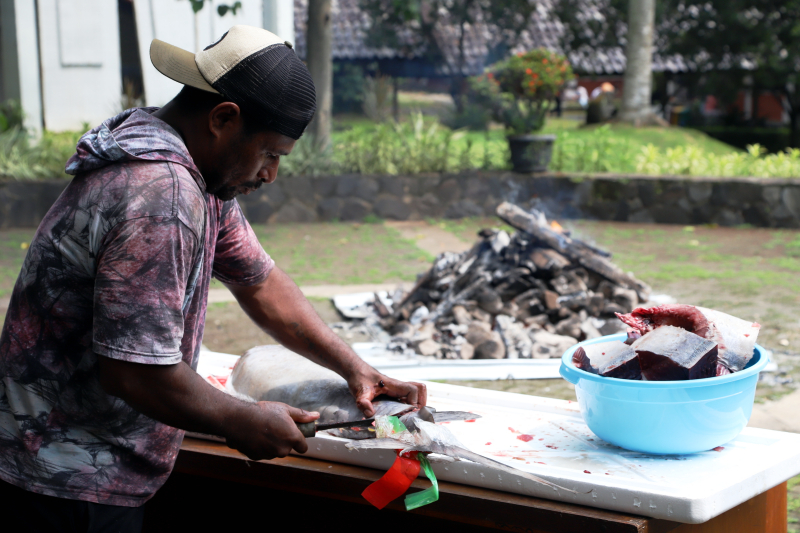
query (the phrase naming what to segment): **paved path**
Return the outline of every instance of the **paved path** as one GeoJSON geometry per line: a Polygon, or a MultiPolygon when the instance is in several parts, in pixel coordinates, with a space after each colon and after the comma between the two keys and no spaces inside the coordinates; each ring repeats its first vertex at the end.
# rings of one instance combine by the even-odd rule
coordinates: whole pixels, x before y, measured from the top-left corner
{"type": "MultiPolygon", "coordinates": [[[[404,283],[341,285],[325,285],[301,286],[300,288],[304,295],[309,298],[330,298],[336,295],[366,292],[386,291],[392,292],[399,286],[408,291],[414,284],[406,282],[404,283]]],[[[225,288],[209,289],[208,303],[230,302],[235,300],[234,296],[225,288]]]]}
{"type": "Polygon", "coordinates": [[[471,248],[473,244],[461,240],[452,233],[436,226],[430,225],[424,221],[385,221],[385,225],[398,231],[403,238],[413,241],[421,249],[435,256],[445,251],[456,252],[462,252],[471,248]]]}
{"type": "Polygon", "coordinates": [[[753,427],[800,433],[800,389],[783,397],[777,401],[760,404],[755,404],[751,418],[748,425],[753,427]]]}

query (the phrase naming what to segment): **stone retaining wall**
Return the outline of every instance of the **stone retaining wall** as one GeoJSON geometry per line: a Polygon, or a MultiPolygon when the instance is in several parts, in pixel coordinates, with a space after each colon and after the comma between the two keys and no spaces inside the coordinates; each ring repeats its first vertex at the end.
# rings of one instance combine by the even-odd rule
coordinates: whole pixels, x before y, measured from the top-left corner
{"type": "Polygon", "coordinates": [[[505,200],[525,206],[537,205],[554,217],[680,224],[701,224],[714,223],[726,226],[745,224],[761,227],[800,228],[800,179],[763,179],[753,178],[731,179],[597,175],[589,177],[517,174],[508,172],[452,175],[384,176],[284,177],[240,200],[251,222],[304,222],[338,220],[361,220],[370,214],[387,219],[459,218],[477,216],[493,216],[496,205],[505,200]]]}
{"type": "MultiPolygon", "coordinates": [[[[595,175],[590,177],[516,174],[509,172],[483,172],[456,175],[374,176],[353,175],[310,177],[281,177],[274,183],[239,199],[247,218],[254,223],[277,222],[359,221],[370,215],[387,219],[459,218],[477,216],[493,216],[496,205],[505,200],[525,206],[537,205],[553,217],[681,224],[703,224],[712,223],[728,226],[747,224],[759,227],[800,228],[800,179],[722,178],[701,178],[595,175]]],[[[0,228],[36,226],[66,185],[64,181],[0,183],[0,228]]]]}

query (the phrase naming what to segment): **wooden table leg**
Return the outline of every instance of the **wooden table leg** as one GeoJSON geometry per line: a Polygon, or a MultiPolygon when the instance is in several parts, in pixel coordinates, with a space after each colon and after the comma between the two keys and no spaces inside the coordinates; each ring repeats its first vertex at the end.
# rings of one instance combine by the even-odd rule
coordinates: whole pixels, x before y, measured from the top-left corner
{"type": "Polygon", "coordinates": [[[669,533],[787,533],[787,483],[785,482],[765,492],[709,521],[702,524],[683,524],[669,533]]]}

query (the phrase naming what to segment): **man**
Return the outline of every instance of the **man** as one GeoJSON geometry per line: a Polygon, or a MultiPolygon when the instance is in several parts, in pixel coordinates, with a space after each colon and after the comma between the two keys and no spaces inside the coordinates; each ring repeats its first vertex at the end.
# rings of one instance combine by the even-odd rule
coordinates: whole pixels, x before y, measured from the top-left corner
{"type": "Polygon", "coordinates": [[[168,478],[185,430],[216,434],[253,459],[280,457],[309,448],[295,424],[314,421],[319,415],[272,402],[244,403],[212,387],[194,372],[202,338],[209,283],[212,275],[228,287],[251,318],[285,346],[344,376],[365,416],[373,415],[372,398],[386,393],[418,406],[426,405],[425,386],[389,379],[367,365],[321,321],[294,283],[264,252],[234,198],[275,180],[281,155],[288,155],[315,112],[315,91],[310,75],[289,44],[263,29],[236,25],[216,43],[195,55],[154,40],[150,59],[163,74],[186,85],[177,97],[161,109],[132,109],[112,118],[83,136],[66,170],[75,177],[48,213],[36,233],[14,290],[0,341],[0,499],[4,522],[19,519],[20,523],[8,530],[65,531],[136,531],[141,528],[142,506],[168,478]]]}

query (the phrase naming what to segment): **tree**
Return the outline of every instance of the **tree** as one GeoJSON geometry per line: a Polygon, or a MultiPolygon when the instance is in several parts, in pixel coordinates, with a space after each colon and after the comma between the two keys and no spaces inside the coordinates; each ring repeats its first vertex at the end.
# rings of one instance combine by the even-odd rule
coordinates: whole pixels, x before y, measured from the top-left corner
{"type": "Polygon", "coordinates": [[[663,0],[668,12],[664,31],[667,38],[667,51],[682,54],[704,77],[711,91],[723,86],[741,88],[745,77],[753,78],[755,88],[771,91],[784,102],[784,107],[790,118],[792,147],[800,147],[800,0],[706,0],[702,2],[690,2],[678,0],[663,0]]]}
{"type": "Polygon", "coordinates": [[[324,150],[329,146],[331,133],[332,111],[332,94],[333,74],[332,51],[331,0],[308,0],[307,47],[306,61],[316,89],[317,109],[314,117],[309,127],[309,131],[318,149],[324,150]]]}
{"type": "Polygon", "coordinates": [[[655,0],[630,0],[628,10],[628,24],[626,54],[626,65],[620,119],[626,122],[631,122],[636,125],[640,125],[651,118],[652,76],[652,62],[655,18],[655,0]]]}
{"type": "MultiPolygon", "coordinates": [[[[562,22],[564,29],[561,40],[564,50],[593,53],[600,49],[624,46],[626,50],[626,64],[620,120],[640,125],[660,122],[651,112],[652,86],[652,60],[656,30],[655,24],[657,8],[656,0],[556,0],[553,13],[562,22]]],[[[659,9],[659,15],[663,15],[663,9],[659,9]]]]}
{"type": "Polygon", "coordinates": [[[467,89],[465,67],[465,39],[469,26],[477,24],[488,24],[496,37],[494,56],[504,55],[515,44],[520,32],[528,26],[537,6],[537,0],[360,0],[361,8],[370,18],[371,24],[367,34],[367,43],[377,48],[390,47],[407,57],[423,55],[433,63],[443,67],[446,61],[441,25],[448,24],[458,29],[456,62],[451,71],[451,93],[460,111],[464,102],[462,96],[467,89]]]}

